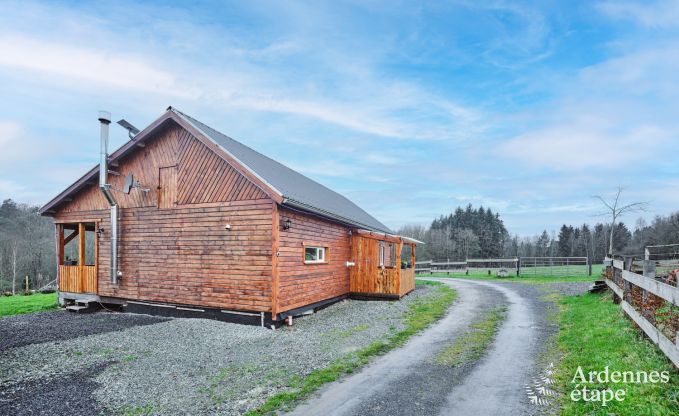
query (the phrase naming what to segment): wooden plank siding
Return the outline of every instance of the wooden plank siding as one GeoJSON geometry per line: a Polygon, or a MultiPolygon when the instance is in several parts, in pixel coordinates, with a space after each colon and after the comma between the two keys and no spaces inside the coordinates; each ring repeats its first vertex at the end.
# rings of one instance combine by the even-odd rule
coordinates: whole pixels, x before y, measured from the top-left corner
{"type": "Polygon", "coordinates": [[[109,278],[110,256],[110,216],[108,204],[94,182],[55,212],[55,222],[62,223],[97,220],[104,232],[97,240],[97,294],[110,297],[250,311],[270,311],[272,294],[272,220],[274,203],[262,190],[184,129],[170,122],[142,147],[122,159],[113,167],[120,175],[108,175],[114,190],[122,189],[125,176],[131,171],[147,192],[134,188],[129,195],[113,191],[120,207],[119,229],[119,270],[124,274],[117,285],[112,285],[109,278]]]}
{"type": "Polygon", "coordinates": [[[287,209],[279,208],[279,221],[282,225],[288,218],[292,221],[290,229],[278,231],[280,236],[278,266],[280,277],[278,299],[279,308],[278,312],[282,312],[316,302],[347,294],[349,290],[349,271],[346,263],[350,257],[350,242],[349,229],[345,226],[287,209]],[[326,247],[326,262],[318,264],[305,264],[304,259],[304,243],[311,243],[326,247]]]}
{"type": "Polygon", "coordinates": [[[63,214],[59,219],[76,221],[80,218],[99,216],[101,226],[105,231],[99,239],[98,250],[98,295],[104,296],[172,303],[180,303],[241,310],[269,311],[271,304],[271,200],[209,204],[196,208],[179,208],[171,210],[159,210],[155,208],[130,208],[121,210],[119,225],[119,268],[124,275],[116,286],[109,282],[110,250],[110,223],[108,210],[63,214]],[[231,231],[225,228],[226,223],[231,224],[231,231]]]}
{"type": "Polygon", "coordinates": [[[96,266],[74,266],[58,265],[59,281],[59,291],[77,293],[96,293],[97,287],[97,277],[96,266]]]}
{"type": "Polygon", "coordinates": [[[103,230],[96,238],[96,266],[76,267],[59,265],[59,288],[63,291],[93,290],[100,296],[144,301],[191,305],[232,310],[271,312],[274,318],[282,312],[354,292],[401,296],[414,288],[414,275],[400,272],[399,262],[402,242],[396,237],[361,233],[351,227],[283,207],[279,198],[228,157],[173,121],[168,121],[142,145],[110,167],[120,175],[109,175],[114,197],[119,203],[118,245],[120,278],[117,284],[110,284],[110,242],[111,230],[109,206],[94,180],[69,201],[62,204],[53,216],[58,230],[62,230],[65,224],[97,222],[97,228],[103,230]],[[395,268],[380,268],[377,248],[379,240],[397,243],[395,268]],[[304,245],[321,245],[326,248],[325,263],[306,264],[304,260],[304,245]],[[143,189],[132,189],[129,195],[121,192],[127,173],[133,173],[143,189]],[[286,220],[291,220],[291,227],[285,231],[282,227],[286,220]],[[358,274],[361,279],[350,279],[350,271],[358,274]],[[356,267],[349,268],[346,261],[355,261],[356,267]]]}
{"type": "MultiPolygon", "coordinates": [[[[414,269],[401,269],[400,260],[403,243],[397,239],[389,237],[383,239],[377,234],[356,233],[352,237],[352,252],[351,257],[355,264],[350,273],[350,293],[373,295],[385,295],[401,297],[414,289],[414,269]],[[379,254],[379,246],[381,242],[396,244],[396,256],[395,267],[380,267],[379,254]]],[[[385,264],[389,264],[388,259],[385,251],[385,264]]],[[[414,263],[414,251],[412,257],[414,263]]]]}

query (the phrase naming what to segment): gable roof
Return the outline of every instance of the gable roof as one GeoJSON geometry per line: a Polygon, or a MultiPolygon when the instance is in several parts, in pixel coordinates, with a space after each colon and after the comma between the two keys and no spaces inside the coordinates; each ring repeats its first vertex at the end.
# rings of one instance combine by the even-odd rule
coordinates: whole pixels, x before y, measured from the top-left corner
{"type": "MultiPolygon", "coordinates": [[[[215,144],[250,174],[264,183],[276,195],[283,206],[308,212],[363,229],[391,233],[390,229],[345,197],[334,191],[206,125],[199,121],[169,106],[166,113],[141,132],[133,139],[111,154],[109,158],[112,162],[134,150],[139,143],[151,135],[151,133],[167,120],[172,119],[193,133],[198,133],[215,144]]],[[[50,212],[64,200],[89,182],[98,177],[98,164],[80,179],[40,209],[41,215],[50,212]]]]}

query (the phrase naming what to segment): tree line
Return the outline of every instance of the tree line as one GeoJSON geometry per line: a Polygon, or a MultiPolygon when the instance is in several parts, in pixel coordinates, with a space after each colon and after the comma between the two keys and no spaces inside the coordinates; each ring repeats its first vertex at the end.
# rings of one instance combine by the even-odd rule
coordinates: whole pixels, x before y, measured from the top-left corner
{"type": "Polygon", "coordinates": [[[30,288],[38,289],[56,279],[56,263],[54,226],[49,218],[41,217],[38,213],[38,207],[19,203],[7,198],[0,206],[0,292],[10,291],[16,293],[23,291],[25,287],[25,277],[28,276],[30,288]]]}
{"type": "MultiPolygon", "coordinates": [[[[529,236],[509,235],[499,214],[483,207],[475,208],[470,204],[464,208],[459,207],[451,214],[434,219],[429,227],[411,224],[403,226],[397,233],[425,242],[417,248],[417,258],[421,261],[431,260],[442,261],[463,261],[469,258],[557,257],[589,257],[595,264],[603,261],[609,251],[609,241],[611,234],[611,225],[599,222],[594,224],[571,225],[565,224],[561,226],[557,233],[545,230],[540,234],[529,236]]],[[[617,222],[613,231],[613,253],[643,256],[645,246],[679,243],[679,212],[666,216],[657,216],[649,223],[642,218],[637,220],[632,230],[623,222],[617,222]]]]}

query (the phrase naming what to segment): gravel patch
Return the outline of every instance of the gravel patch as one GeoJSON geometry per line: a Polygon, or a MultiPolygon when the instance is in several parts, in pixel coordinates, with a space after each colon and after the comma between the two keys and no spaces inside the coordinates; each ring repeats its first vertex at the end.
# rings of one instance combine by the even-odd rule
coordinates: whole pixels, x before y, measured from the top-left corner
{"type": "Polygon", "coordinates": [[[146,325],[167,321],[169,319],[143,315],[101,312],[90,314],[77,314],[62,310],[11,316],[0,319],[0,351],[27,345],[60,340],[65,340],[83,336],[122,330],[135,326],[146,325]]]}
{"type": "MultiPolygon", "coordinates": [[[[42,383],[107,363],[113,363],[93,378],[100,386],[91,393],[106,412],[118,413],[125,409],[140,409],[157,414],[241,414],[260,405],[270,396],[284,390],[296,380],[403,327],[403,317],[414,301],[437,294],[434,287],[418,286],[414,292],[398,302],[378,301],[342,301],[307,317],[296,319],[294,326],[272,330],[202,319],[173,319],[151,325],[129,327],[123,330],[103,333],[6,349],[0,352],[0,384],[9,387],[23,383],[42,383]]],[[[90,321],[81,321],[85,331],[90,321]]],[[[105,314],[108,320],[119,315],[105,314]]]]}
{"type": "Polygon", "coordinates": [[[86,415],[101,414],[103,410],[94,399],[92,393],[100,386],[92,379],[109,364],[103,363],[80,371],[74,372],[62,377],[36,381],[35,380],[18,383],[13,385],[0,387],[0,414],[17,416],[30,415],[48,415],[52,416],[81,414],[86,415]]]}

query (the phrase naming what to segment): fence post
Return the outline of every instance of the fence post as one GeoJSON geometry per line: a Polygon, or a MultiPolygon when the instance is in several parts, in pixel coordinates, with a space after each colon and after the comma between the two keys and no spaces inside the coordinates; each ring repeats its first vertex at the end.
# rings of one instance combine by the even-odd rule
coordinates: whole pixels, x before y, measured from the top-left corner
{"type": "Polygon", "coordinates": [[[656,276],[656,267],[655,262],[647,259],[643,261],[643,275],[654,279],[656,276]]]}
{"type": "Polygon", "coordinates": [[[517,257],[517,267],[516,276],[519,277],[520,275],[521,261],[520,257],[517,257]]]}

